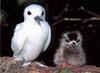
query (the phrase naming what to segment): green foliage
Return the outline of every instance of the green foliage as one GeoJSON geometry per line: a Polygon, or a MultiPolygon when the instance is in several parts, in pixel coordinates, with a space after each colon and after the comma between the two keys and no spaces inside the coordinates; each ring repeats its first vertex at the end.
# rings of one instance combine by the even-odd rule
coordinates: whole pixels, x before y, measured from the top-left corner
{"type": "Polygon", "coordinates": [[[58,73],[75,73],[69,69],[65,68],[63,69],[58,73]]]}
{"type": "Polygon", "coordinates": [[[39,2],[41,0],[32,0],[32,2],[39,2]]]}

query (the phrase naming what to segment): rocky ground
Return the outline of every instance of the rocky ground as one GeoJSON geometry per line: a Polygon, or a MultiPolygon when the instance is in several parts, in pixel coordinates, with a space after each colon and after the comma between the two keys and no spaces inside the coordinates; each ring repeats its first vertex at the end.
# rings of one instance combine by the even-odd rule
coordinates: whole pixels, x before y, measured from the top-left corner
{"type": "Polygon", "coordinates": [[[60,68],[56,67],[47,67],[49,66],[45,67],[41,67],[33,63],[31,65],[25,66],[23,68],[22,63],[22,62],[15,61],[12,57],[0,57],[0,73],[100,73],[100,67],[91,66],[77,67],[73,66],[69,67],[65,66],[67,67],[63,68],[58,67],[60,68]]]}

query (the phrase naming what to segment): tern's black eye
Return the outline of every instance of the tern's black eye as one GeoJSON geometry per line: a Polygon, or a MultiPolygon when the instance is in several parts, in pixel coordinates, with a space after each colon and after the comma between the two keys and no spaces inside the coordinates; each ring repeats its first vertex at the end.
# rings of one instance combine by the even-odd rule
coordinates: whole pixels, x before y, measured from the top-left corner
{"type": "Polygon", "coordinates": [[[43,10],[41,14],[43,17],[44,13],[43,10]]]}
{"type": "Polygon", "coordinates": [[[29,15],[31,15],[31,12],[29,11],[26,13],[29,15]]]}

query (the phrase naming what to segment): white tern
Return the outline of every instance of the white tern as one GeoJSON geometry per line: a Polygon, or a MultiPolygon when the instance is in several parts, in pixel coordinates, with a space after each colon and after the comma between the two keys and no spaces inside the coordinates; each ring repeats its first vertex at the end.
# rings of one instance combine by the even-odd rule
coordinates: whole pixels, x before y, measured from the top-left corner
{"type": "Polygon", "coordinates": [[[33,61],[39,56],[41,52],[45,51],[48,47],[50,43],[51,39],[51,29],[47,21],[46,22],[46,18],[45,9],[41,6],[36,4],[32,4],[28,6],[25,9],[23,15],[24,13],[24,21],[21,23],[17,24],[14,30],[14,32],[13,36],[11,40],[11,47],[14,53],[13,56],[15,59],[16,60],[20,60],[24,62],[23,66],[26,65],[28,65],[33,61]]]}

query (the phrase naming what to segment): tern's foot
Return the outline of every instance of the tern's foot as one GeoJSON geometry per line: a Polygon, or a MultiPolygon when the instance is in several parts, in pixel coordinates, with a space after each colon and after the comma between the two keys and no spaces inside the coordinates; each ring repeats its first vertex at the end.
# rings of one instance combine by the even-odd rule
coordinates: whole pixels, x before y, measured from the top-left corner
{"type": "Polygon", "coordinates": [[[49,67],[43,64],[38,62],[34,62],[35,64],[41,67],[49,67]]]}
{"type": "Polygon", "coordinates": [[[31,64],[33,62],[26,62],[21,66],[26,66],[31,64]]]}

